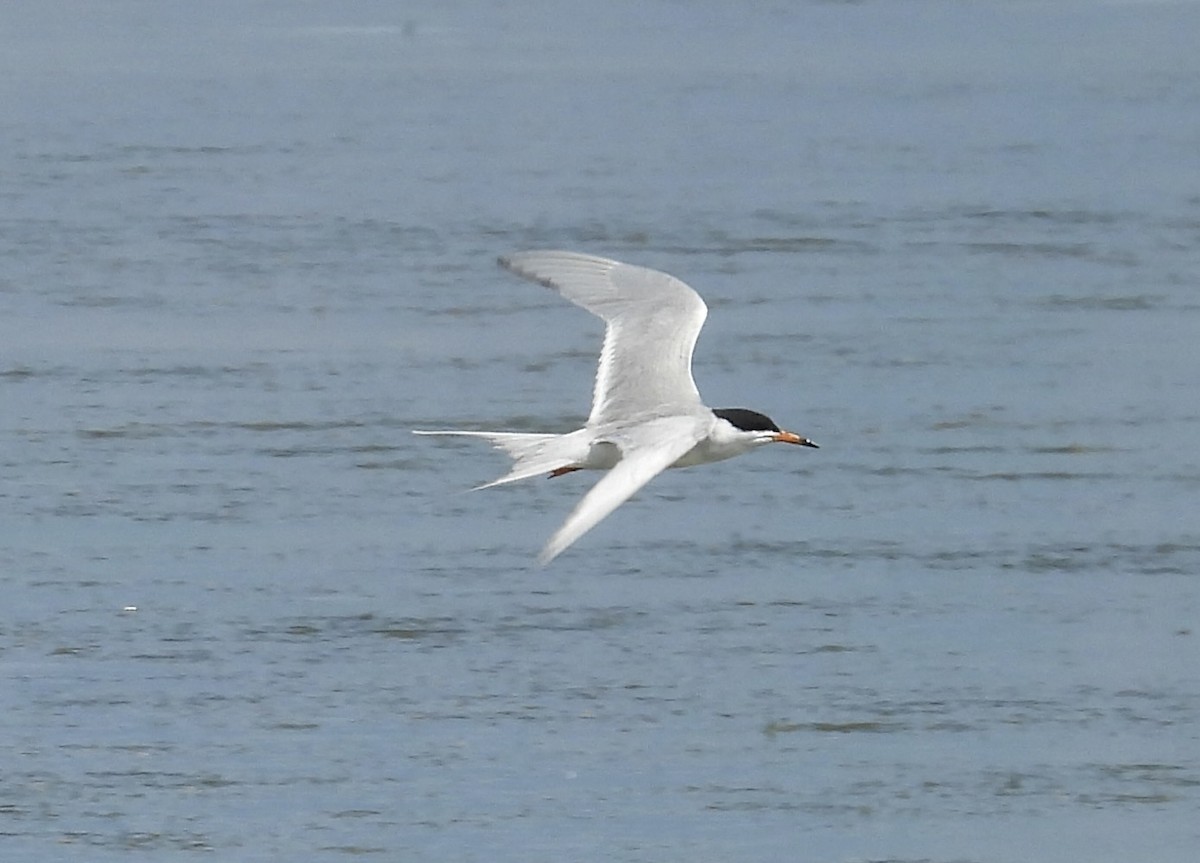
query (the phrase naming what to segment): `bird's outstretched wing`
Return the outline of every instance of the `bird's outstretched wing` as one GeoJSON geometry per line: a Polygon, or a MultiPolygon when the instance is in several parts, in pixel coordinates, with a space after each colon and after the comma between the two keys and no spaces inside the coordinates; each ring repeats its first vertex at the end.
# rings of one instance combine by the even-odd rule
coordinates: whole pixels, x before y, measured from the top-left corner
{"type": "Polygon", "coordinates": [[[562,251],[528,251],[500,258],[499,263],[513,272],[551,288],[606,322],[606,331],[596,378],[589,426],[650,415],[659,416],[695,411],[702,403],[690,370],[694,345],[708,313],[702,298],[684,282],[663,272],[584,254],[562,251]]]}
{"type": "Polygon", "coordinates": [[[579,502],[539,555],[539,561],[544,565],[548,563],[612,512],[647,483],[691,449],[708,431],[698,417],[675,416],[658,419],[616,432],[605,439],[618,447],[622,453],[620,461],[597,482],[579,502]]]}

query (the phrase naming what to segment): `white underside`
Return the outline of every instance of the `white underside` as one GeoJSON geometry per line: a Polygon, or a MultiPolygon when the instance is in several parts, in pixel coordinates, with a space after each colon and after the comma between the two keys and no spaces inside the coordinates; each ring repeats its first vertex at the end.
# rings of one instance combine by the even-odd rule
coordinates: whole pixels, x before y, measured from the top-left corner
{"type": "Polygon", "coordinates": [[[481,489],[565,470],[603,470],[609,472],[585,495],[543,550],[539,560],[548,563],[664,469],[704,464],[732,458],[771,440],[768,434],[743,432],[706,410],[687,415],[645,417],[631,423],[607,423],[561,435],[526,433],[467,431],[422,431],[417,434],[475,437],[485,439],[514,459],[512,469],[502,477],[477,487],[481,489]]]}

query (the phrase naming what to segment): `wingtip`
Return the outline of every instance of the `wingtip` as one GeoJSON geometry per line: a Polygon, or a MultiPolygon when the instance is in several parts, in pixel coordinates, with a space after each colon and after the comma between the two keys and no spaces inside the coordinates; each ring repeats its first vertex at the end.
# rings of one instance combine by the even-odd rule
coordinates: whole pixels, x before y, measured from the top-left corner
{"type": "Polygon", "coordinates": [[[527,278],[534,278],[521,265],[520,258],[528,253],[517,252],[498,256],[496,260],[497,265],[501,268],[516,275],[527,278]]]}
{"type": "Polygon", "coordinates": [[[563,530],[571,520],[568,516],[568,521],[557,531],[547,541],[537,557],[538,564],[542,567],[546,567],[556,559],[579,539],[582,534],[568,538],[563,537],[563,530]]]}
{"type": "Polygon", "coordinates": [[[546,545],[538,555],[537,559],[538,567],[545,568],[565,549],[561,548],[554,548],[552,543],[546,545]]]}
{"type": "Polygon", "coordinates": [[[502,268],[524,276],[524,270],[522,264],[522,259],[526,259],[532,256],[542,254],[547,254],[547,252],[538,250],[525,250],[497,256],[496,263],[502,268]]]}

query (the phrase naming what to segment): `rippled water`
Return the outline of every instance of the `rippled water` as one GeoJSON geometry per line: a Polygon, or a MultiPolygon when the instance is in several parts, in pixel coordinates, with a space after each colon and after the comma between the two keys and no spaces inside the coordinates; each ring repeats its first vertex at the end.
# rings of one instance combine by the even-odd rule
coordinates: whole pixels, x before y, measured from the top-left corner
{"type": "Polygon", "coordinates": [[[0,844],[21,859],[102,859],[212,851],[223,859],[588,860],[1192,861],[1200,837],[1198,429],[1200,195],[1193,182],[1200,131],[1197,7],[1187,3],[622,5],[567,15],[551,4],[387,4],[227,5],[212,9],[17,5],[1,35],[6,101],[0,223],[0,554],[6,597],[0,616],[0,844]],[[587,314],[493,267],[497,254],[543,246],[578,248],[663,268],[696,285],[712,308],[696,357],[696,378],[710,405],[752,407],[821,442],[821,451],[774,451],[662,476],[544,571],[535,553],[594,478],[580,475],[467,494],[506,467],[487,447],[410,437],[412,427],[568,430],[586,415],[600,328],[587,314]]]}

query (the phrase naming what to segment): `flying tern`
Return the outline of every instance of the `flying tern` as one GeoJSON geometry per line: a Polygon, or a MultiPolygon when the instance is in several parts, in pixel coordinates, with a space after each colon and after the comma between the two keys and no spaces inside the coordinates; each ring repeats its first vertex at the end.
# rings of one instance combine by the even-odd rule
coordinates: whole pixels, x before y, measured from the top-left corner
{"type": "Polygon", "coordinates": [[[425,435],[447,435],[481,438],[507,453],[514,462],[508,474],[477,487],[483,489],[546,474],[553,478],[585,468],[608,471],[582,498],[539,555],[542,565],[550,562],[663,470],[721,461],[774,441],[816,448],[814,441],[780,428],[766,415],[743,408],[710,409],[702,402],[690,370],[694,346],[708,312],[703,299],[683,281],[659,271],[586,254],[564,251],[527,251],[498,259],[502,267],[550,288],[607,323],[589,417],[582,428],[566,434],[447,430],[414,432],[425,435]]]}

